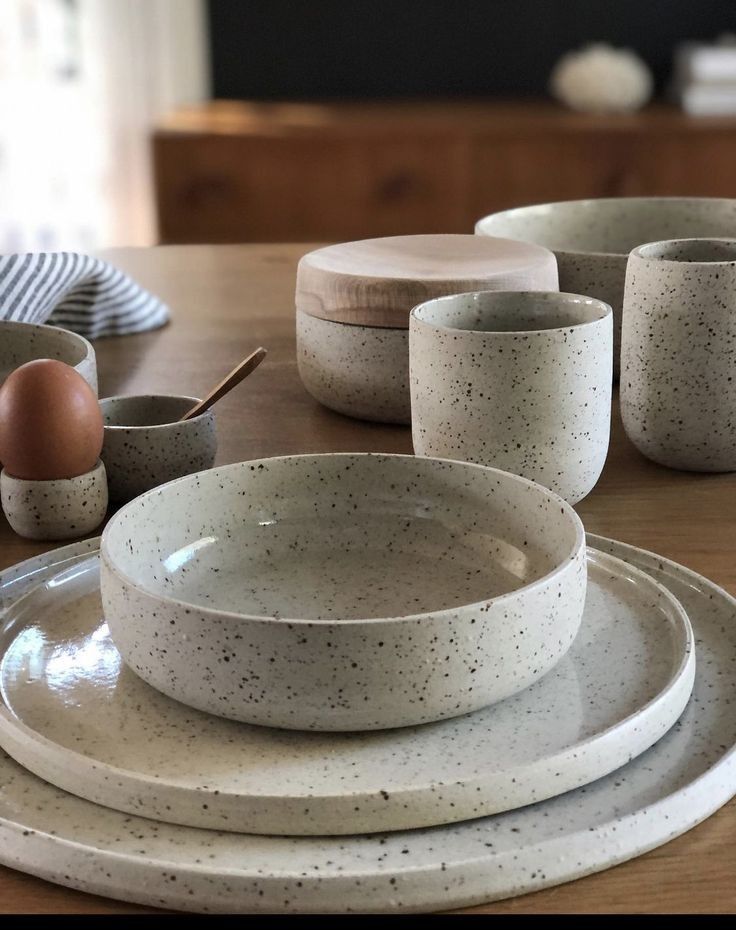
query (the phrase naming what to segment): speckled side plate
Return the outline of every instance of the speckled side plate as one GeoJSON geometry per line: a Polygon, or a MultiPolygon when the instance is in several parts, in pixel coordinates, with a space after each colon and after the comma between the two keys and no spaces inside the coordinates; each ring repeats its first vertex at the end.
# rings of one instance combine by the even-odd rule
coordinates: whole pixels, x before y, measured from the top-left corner
{"type": "MultiPolygon", "coordinates": [[[[667,586],[686,606],[696,635],[698,666],[693,698],[675,727],[641,758],[587,787],[520,810],[455,825],[394,834],[347,838],[265,838],[171,826],[122,814],[73,797],[46,784],[0,753],[0,862],[84,891],[149,904],[188,910],[229,912],[420,911],[466,906],[536,890],[610,867],[662,844],[694,826],[723,805],[736,791],[736,600],[701,576],[656,556],[613,541],[590,536],[590,543],[642,567],[667,586]]],[[[36,558],[0,576],[0,591],[10,584],[14,597],[24,592],[23,575],[37,578],[57,556],[36,558]]]]}
{"type": "Polygon", "coordinates": [[[239,724],[193,710],[155,691],[123,665],[101,614],[98,560],[95,556],[53,577],[26,596],[8,614],[0,664],[0,745],[22,764],[56,786],[106,806],[168,822],[250,833],[333,835],[405,829],[459,821],[532,803],[600,778],[644,751],[675,723],[690,696],[695,669],[692,632],[684,611],[666,590],[618,560],[590,550],[587,603],[581,631],[570,653],[542,680],[518,696],[472,714],[427,726],[358,734],[311,734],[239,724]]]}

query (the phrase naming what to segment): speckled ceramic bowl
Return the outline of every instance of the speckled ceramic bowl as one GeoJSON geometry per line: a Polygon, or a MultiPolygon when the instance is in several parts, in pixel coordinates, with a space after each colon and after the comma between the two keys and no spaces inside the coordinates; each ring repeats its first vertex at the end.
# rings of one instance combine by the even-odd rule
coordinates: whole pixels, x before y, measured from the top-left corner
{"type": "Polygon", "coordinates": [[[178,420],[198,402],[198,398],[170,395],[132,395],[106,398],[100,401],[104,424],[104,441],[101,456],[107,468],[110,499],[116,503],[127,502],[145,491],[179,477],[212,467],[216,456],[217,442],[214,413],[210,410],[184,422],[178,420]]]}
{"type": "Polygon", "coordinates": [[[298,368],[301,380],[310,394],[323,405],[343,414],[361,419],[409,425],[411,419],[409,388],[408,329],[354,325],[322,319],[296,310],[298,368]]]}
{"type": "Polygon", "coordinates": [[[104,464],[100,460],[91,471],[70,479],[44,480],[32,480],[20,479],[7,474],[4,468],[0,474],[0,494],[3,510],[13,530],[25,538],[41,540],[62,540],[79,538],[95,530],[104,520],[108,504],[108,491],[104,464]]]}
{"type": "Polygon", "coordinates": [[[367,730],[422,723],[469,712],[519,691],[543,675],[568,651],[580,625],[586,586],[585,547],[582,523],[569,505],[540,486],[504,472],[459,462],[376,454],[335,454],[285,457],[229,465],[173,482],[139,497],[116,514],[104,532],[101,549],[101,592],[110,632],[126,663],[149,684],[183,703],[219,715],[258,724],[303,730],[367,730]]]}
{"type": "Polygon", "coordinates": [[[557,257],[560,290],[599,298],[611,305],[614,315],[614,372],[618,374],[625,274],[628,254],[636,246],[656,240],[690,237],[736,237],[736,199],[639,197],[580,200],[521,207],[489,215],[476,224],[476,234],[508,237],[542,245],[552,250],[557,257]]]}
{"type": "Polygon", "coordinates": [[[660,464],[675,468],[705,472],[736,471],[736,239],[690,239],[648,243],[632,251],[626,277],[622,347],[621,412],[626,433],[642,454],[660,464]]]}
{"type": "Polygon", "coordinates": [[[411,312],[410,353],[413,446],[416,454],[464,460],[501,468],[543,484],[574,504],[591,492],[603,469],[609,444],[612,376],[612,315],[610,306],[598,300],[568,293],[515,292],[484,292],[449,296],[421,304],[411,312]]]}
{"type": "Polygon", "coordinates": [[[96,395],[98,390],[96,359],[94,348],[89,341],[70,331],[47,325],[8,321],[0,321],[0,385],[4,381],[8,374],[22,364],[40,358],[49,358],[61,361],[75,368],[90,385],[96,395]]]}

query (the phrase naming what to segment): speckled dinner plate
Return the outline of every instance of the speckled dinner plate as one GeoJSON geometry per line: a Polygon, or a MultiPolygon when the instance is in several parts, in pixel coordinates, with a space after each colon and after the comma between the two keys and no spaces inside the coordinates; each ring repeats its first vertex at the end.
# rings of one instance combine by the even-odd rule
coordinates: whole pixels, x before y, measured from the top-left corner
{"type": "Polygon", "coordinates": [[[157,692],[124,665],[101,613],[98,557],[90,558],[40,584],[7,613],[6,633],[0,634],[0,745],[26,768],[60,788],[105,806],[171,823],[260,834],[335,835],[406,829],[450,823],[520,807],[586,784],[618,768],[656,742],[678,719],[692,691],[695,663],[691,626],[680,604],[651,578],[616,559],[589,549],[587,598],[581,630],[570,652],[548,675],[520,694],[475,713],[424,726],[358,733],[303,733],[242,724],[194,710],[157,692]]]}
{"type": "MultiPolygon", "coordinates": [[[[465,906],[532,891],[609,867],[664,843],[711,815],[736,792],[736,600],[701,576],[652,554],[593,536],[589,542],[641,567],[665,584],[685,605],[695,632],[698,663],[693,697],[678,722],[652,749],[620,770],[588,786],[522,809],[451,826],[363,837],[323,838],[257,837],[167,825],[96,806],[48,785],[0,753],[0,862],[78,889],[142,903],[199,911],[283,912],[416,911],[465,906]]],[[[36,578],[60,556],[53,552],[0,575],[0,587],[18,597],[23,592],[25,575],[36,578]]]]}

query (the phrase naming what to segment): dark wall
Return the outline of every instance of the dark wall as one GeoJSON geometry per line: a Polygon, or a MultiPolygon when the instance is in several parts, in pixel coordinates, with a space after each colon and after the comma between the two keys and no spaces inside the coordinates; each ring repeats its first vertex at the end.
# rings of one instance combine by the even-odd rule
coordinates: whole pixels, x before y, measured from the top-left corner
{"type": "Polygon", "coordinates": [[[635,49],[653,69],[660,90],[670,75],[673,47],[683,39],[711,39],[726,31],[736,32],[736,0],[310,0],[209,0],[214,96],[222,98],[288,99],[311,98],[370,98],[468,95],[544,95],[551,67],[564,51],[590,41],[605,41],[635,49]]]}

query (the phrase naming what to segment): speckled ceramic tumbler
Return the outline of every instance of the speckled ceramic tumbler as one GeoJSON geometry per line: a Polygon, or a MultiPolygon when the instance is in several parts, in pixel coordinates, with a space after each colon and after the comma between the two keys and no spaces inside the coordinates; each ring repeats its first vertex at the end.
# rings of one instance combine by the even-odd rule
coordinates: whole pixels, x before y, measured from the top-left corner
{"type": "Polygon", "coordinates": [[[410,322],[410,378],[413,439],[415,454],[463,460],[500,468],[541,483],[574,504],[586,496],[597,482],[605,461],[609,442],[612,369],[612,313],[609,304],[584,296],[552,292],[477,292],[431,300],[413,309],[410,322]]]}
{"type": "Polygon", "coordinates": [[[652,461],[674,468],[705,472],[736,471],[736,239],[684,239],[649,243],[633,250],[628,261],[624,300],[622,337],[621,412],[626,433],[639,450],[652,461]]]}

